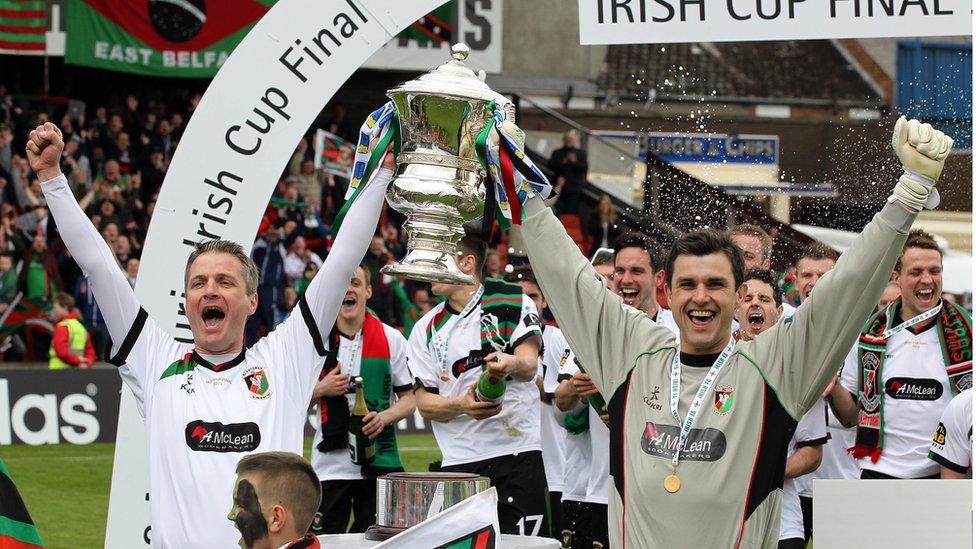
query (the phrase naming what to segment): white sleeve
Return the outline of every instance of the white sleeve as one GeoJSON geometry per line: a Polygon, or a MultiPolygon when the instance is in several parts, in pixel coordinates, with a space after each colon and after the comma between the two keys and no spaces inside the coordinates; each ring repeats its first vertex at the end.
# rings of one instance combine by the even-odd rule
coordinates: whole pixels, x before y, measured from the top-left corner
{"type": "Polygon", "coordinates": [[[971,465],[972,409],[972,390],[966,390],[954,397],[943,413],[942,417],[935,434],[930,448],[929,457],[944,466],[957,472],[966,474],[971,465]]]}
{"type": "Polygon", "coordinates": [[[141,308],[132,289],[108,245],[75,200],[64,174],[40,185],[61,237],[72,256],[87,277],[98,306],[103,315],[114,346],[113,353],[118,352],[118,348],[125,339],[141,308]]]}
{"type": "Polygon", "coordinates": [[[440,379],[441,374],[436,363],[434,355],[427,342],[426,327],[433,320],[433,316],[430,312],[415,324],[407,344],[407,357],[409,369],[418,387],[422,387],[429,392],[439,394],[442,383],[440,379]]]}
{"type": "Polygon", "coordinates": [[[798,447],[822,445],[827,443],[827,427],[826,404],[824,400],[820,399],[807,411],[798,423],[794,437],[798,447]]]}
{"type": "Polygon", "coordinates": [[[519,320],[511,338],[512,344],[511,348],[513,349],[531,336],[541,336],[541,323],[534,302],[524,294],[522,297],[522,306],[519,320]]]}
{"type": "Polygon", "coordinates": [[[546,332],[553,331],[552,336],[546,338],[546,345],[544,350],[543,365],[544,372],[543,381],[543,389],[545,393],[552,395],[555,391],[559,384],[559,377],[563,367],[568,362],[572,362],[573,358],[572,352],[567,343],[565,338],[557,328],[547,327],[546,332]]]}
{"type": "Polygon", "coordinates": [[[331,250],[319,271],[309,285],[299,305],[307,323],[317,326],[320,340],[324,349],[350,279],[365,255],[368,245],[376,230],[388,184],[393,176],[393,171],[385,169],[381,169],[376,171],[359,198],[349,209],[331,250]]]}
{"type": "Polygon", "coordinates": [[[384,329],[386,333],[389,346],[391,367],[392,383],[393,391],[397,393],[409,390],[413,387],[413,379],[410,371],[408,367],[406,351],[407,342],[403,335],[397,330],[388,326],[384,325],[384,329]]]}
{"type": "Polygon", "coordinates": [[[840,378],[840,382],[842,386],[857,397],[858,389],[858,383],[857,376],[859,376],[857,358],[857,345],[855,344],[846,357],[844,363],[840,378]]]}

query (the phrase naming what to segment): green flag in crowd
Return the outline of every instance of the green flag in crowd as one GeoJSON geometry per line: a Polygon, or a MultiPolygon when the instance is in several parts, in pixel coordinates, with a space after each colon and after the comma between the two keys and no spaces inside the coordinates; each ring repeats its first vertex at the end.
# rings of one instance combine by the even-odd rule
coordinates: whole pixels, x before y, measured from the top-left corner
{"type": "Polygon", "coordinates": [[[454,26],[452,4],[448,2],[418,20],[398,35],[398,37],[406,37],[418,42],[438,44],[451,42],[454,26]]]}
{"type": "Polygon", "coordinates": [[[0,54],[27,54],[40,55],[45,53],[46,47],[46,4],[44,0],[0,0],[0,54]]]}
{"type": "Polygon", "coordinates": [[[43,542],[2,459],[0,459],[0,548],[7,549],[30,549],[43,547],[43,542]]]}
{"type": "Polygon", "coordinates": [[[269,10],[276,0],[246,0],[222,1],[186,0],[178,2],[158,0],[67,0],[67,36],[65,63],[154,76],[183,77],[212,77],[254,24],[269,10]]]}

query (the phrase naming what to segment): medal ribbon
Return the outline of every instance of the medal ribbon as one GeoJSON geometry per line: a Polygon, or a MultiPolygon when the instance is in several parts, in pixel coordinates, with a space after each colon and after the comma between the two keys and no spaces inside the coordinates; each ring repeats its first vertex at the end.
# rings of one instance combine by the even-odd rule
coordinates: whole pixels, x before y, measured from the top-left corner
{"type": "Polygon", "coordinates": [[[687,412],[686,417],[683,424],[679,416],[678,407],[680,395],[680,375],[681,371],[680,358],[680,349],[676,349],[672,362],[670,376],[670,407],[672,416],[680,425],[680,433],[677,445],[672,460],[672,469],[676,469],[679,459],[682,450],[707,393],[722,369],[734,353],[735,339],[731,337],[728,343],[720,355],[713,364],[702,381],[696,394],[687,412]]]}
{"type": "Polygon", "coordinates": [[[943,303],[941,298],[937,306],[898,325],[883,332],[880,337],[885,340],[905,329],[909,328],[933,317],[940,313],[943,307],[943,303]]]}
{"type": "MultiPolygon", "coordinates": [[[[479,304],[484,291],[484,286],[479,284],[479,287],[471,299],[453,321],[449,320],[450,327],[445,326],[438,330],[432,326],[431,340],[432,340],[435,357],[440,368],[442,378],[447,375],[447,362],[448,348],[450,337],[454,330],[459,324],[461,319],[465,317],[479,304]],[[446,331],[444,335],[440,334],[446,331]]],[[[443,304],[446,308],[448,303],[443,304]]]]}

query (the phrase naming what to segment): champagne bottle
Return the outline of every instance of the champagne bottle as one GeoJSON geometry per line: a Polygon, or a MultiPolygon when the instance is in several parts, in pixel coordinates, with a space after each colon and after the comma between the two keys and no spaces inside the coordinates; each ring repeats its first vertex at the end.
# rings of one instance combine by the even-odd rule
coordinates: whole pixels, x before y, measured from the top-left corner
{"type": "MultiPolygon", "coordinates": [[[[607,403],[601,394],[597,392],[587,398],[589,403],[599,415],[607,414],[607,403]]],[[[577,359],[576,364],[582,374],[587,373],[577,359]]]]}
{"type": "Polygon", "coordinates": [[[493,404],[501,404],[507,385],[505,378],[496,379],[489,375],[489,371],[485,369],[478,380],[475,391],[475,397],[477,401],[489,402],[493,404]]]}
{"type": "Polygon", "coordinates": [[[365,400],[362,377],[355,377],[355,402],[349,418],[349,448],[352,462],[357,465],[366,465],[372,462],[376,453],[371,439],[363,433],[364,419],[369,412],[365,400]]]}

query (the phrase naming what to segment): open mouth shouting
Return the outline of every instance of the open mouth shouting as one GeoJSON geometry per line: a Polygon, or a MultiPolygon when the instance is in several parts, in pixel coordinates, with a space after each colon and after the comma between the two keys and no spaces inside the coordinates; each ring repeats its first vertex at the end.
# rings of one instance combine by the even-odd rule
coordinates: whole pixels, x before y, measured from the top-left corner
{"type": "Polygon", "coordinates": [[[923,307],[929,308],[935,305],[938,298],[934,288],[920,288],[922,289],[915,289],[914,296],[918,303],[923,307]]]}
{"type": "Polygon", "coordinates": [[[352,310],[356,306],[358,302],[357,298],[354,294],[350,293],[346,293],[341,303],[342,310],[348,311],[352,310]]]}
{"type": "Polygon", "coordinates": [[[622,287],[618,289],[618,294],[622,297],[624,304],[634,307],[636,307],[639,302],[640,294],[640,290],[636,288],[624,288],[622,287]]]}
{"type": "Polygon", "coordinates": [[[226,316],[225,311],[218,306],[212,305],[208,305],[203,308],[201,312],[201,319],[205,327],[209,329],[213,329],[218,328],[226,316]]]}
{"type": "Polygon", "coordinates": [[[759,333],[763,328],[766,318],[764,312],[760,309],[753,309],[748,312],[747,321],[749,329],[754,333],[759,333]]]}
{"type": "Polygon", "coordinates": [[[693,309],[688,312],[687,315],[693,327],[698,328],[708,328],[716,319],[716,312],[702,309],[693,309]]]}

